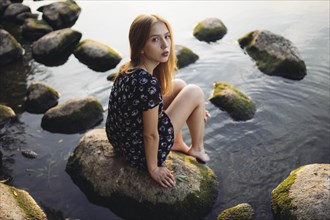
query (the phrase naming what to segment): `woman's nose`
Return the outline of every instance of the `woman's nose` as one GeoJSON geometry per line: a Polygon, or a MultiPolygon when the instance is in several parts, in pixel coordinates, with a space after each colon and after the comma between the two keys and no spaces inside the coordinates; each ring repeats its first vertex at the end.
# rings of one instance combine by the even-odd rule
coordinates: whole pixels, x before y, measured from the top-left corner
{"type": "Polygon", "coordinates": [[[162,45],[161,45],[163,49],[167,48],[169,45],[169,41],[168,43],[166,39],[162,39],[162,45]]]}

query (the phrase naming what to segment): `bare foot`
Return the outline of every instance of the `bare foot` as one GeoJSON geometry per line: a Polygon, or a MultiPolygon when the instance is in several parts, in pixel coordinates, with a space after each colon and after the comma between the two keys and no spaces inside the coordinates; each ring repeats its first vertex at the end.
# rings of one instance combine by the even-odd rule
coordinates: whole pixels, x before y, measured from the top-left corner
{"type": "Polygon", "coordinates": [[[199,162],[205,163],[209,161],[210,159],[208,155],[206,154],[204,149],[201,151],[196,151],[195,149],[191,148],[190,148],[187,154],[196,158],[198,161],[199,162]]]}
{"type": "Polygon", "coordinates": [[[182,153],[188,154],[188,152],[190,148],[184,143],[180,143],[174,142],[173,146],[172,146],[171,150],[175,151],[184,152],[182,153]]]}

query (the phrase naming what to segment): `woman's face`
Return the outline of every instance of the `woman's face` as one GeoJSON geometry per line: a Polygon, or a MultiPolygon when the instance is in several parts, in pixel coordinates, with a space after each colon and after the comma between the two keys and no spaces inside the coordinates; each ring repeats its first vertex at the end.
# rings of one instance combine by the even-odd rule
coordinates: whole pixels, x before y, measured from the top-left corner
{"type": "Polygon", "coordinates": [[[143,57],[142,62],[157,65],[161,63],[167,62],[170,54],[171,42],[171,37],[169,31],[166,26],[163,22],[156,22],[152,24],[150,33],[145,45],[142,51],[141,52],[143,57]]]}

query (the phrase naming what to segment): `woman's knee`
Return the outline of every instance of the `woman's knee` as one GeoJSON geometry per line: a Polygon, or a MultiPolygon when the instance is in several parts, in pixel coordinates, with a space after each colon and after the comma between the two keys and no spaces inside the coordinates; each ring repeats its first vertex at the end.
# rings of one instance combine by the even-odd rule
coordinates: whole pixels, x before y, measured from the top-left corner
{"type": "Polygon", "coordinates": [[[179,91],[180,91],[187,85],[185,81],[181,79],[175,79],[174,82],[174,90],[179,91]]]}
{"type": "Polygon", "coordinates": [[[193,84],[189,84],[185,87],[185,91],[186,89],[190,95],[195,99],[204,99],[204,93],[202,89],[197,85],[193,84]]]}

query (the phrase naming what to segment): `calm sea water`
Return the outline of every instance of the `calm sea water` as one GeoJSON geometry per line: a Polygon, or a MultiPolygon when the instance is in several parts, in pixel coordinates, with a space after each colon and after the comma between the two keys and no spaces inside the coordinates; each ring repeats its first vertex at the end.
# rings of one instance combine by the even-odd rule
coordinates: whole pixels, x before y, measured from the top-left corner
{"type": "MultiPolygon", "coordinates": [[[[204,219],[214,219],[222,210],[244,202],[251,204],[255,211],[257,219],[273,219],[271,212],[271,191],[289,175],[290,171],[306,164],[321,163],[330,163],[330,149],[329,138],[330,128],[329,113],[330,109],[329,96],[330,82],[329,71],[329,1],[172,1],[82,1],[77,1],[82,9],[82,13],[73,28],[82,32],[82,39],[92,39],[105,43],[117,50],[123,57],[123,62],[129,58],[129,50],[127,36],[130,23],[139,13],[157,13],[167,18],[173,26],[176,43],[189,47],[200,57],[196,63],[180,70],[176,76],[189,82],[197,84],[204,89],[206,106],[213,117],[207,124],[205,138],[205,146],[212,159],[208,164],[215,172],[219,181],[219,196],[212,210],[204,219]],[[270,77],[260,72],[250,58],[239,47],[236,40],[245,34],[256,29],[265,29],[281,35],[292,41],[304,58],[307,68],[307,75],[302,81],[293,81],[278,77],[270,77]],[[245,122],[234,122],[228,115],[211,104],[207,99],[211,92],[213,82],[226,81],[252,98],[257,103],[257,111],[253,119],[245,122]],[[197,40],[192,36],[192,31],[197,22],[208,17],[216,17],[221,19],[228,28],[228,33],[221,41],[208,44],[197,40]]],[[[24,112],[18,115],[18,121],[0,130],[0,142],[5,173],[12,177],[10,184],[28,191],[49,214],[49,219],[63,219],[68,217],[76,219],[122,219],[109,209],[92,204],[74,183],[64,170],[69,156],[75,148],[83,134],[66,135],[47,132],[40,127],[41,115],[24,112]],[[31,149],[39,154],[38,158],[33,160],[23,157],[19,151],[23,149],[31,149]]],[[[112,82],[106,81],[106,77],[117,69],[103,73],[91,71],[72,55],[64,65],[56,67],[47,67],[33,61],[21,68],[19,74],[6,69],[0,73],[1,85],[0,102],[5,103],[20,112],[25,89],[33,81],[41,81],[50,85],[61,93],[60,103],[75,97],[96,96],[106,108],[112,82]]],[[[51,1],[24,1],[34,10],[51,1]]],[[[188,132],[185,127],[184,135],[185,141],[190,142],[188,132]]],[[[96,127],[104,127],[104,121],[96,127]]]]}

